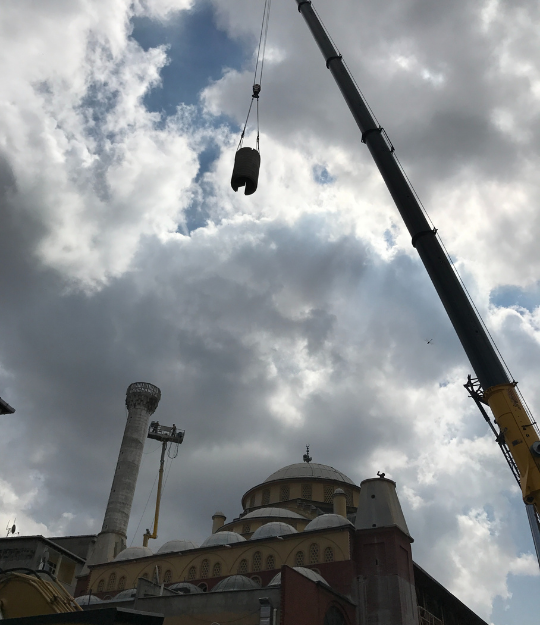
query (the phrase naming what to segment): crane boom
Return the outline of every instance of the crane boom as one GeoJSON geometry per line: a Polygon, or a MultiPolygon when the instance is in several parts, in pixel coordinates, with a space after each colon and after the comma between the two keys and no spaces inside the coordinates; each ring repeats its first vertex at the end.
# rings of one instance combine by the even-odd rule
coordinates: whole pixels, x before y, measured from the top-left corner
{"type": "Polygon", "coordinates": [[[437,236],[437,231],[430,226],[418,199],[394,154],[394,149],[385,131],[376,121],[355,82],[309,0],[296,0],[298,10],[303,16],[323,55],[327,66],[339,87],[362,134],[362,142],[366,144],[383,178],[412,238],[412,244],[416,249],[431,279],[483,390],[482,400],[490,406],[499,429],[518,469],[523,498],[526,504],[535,506],[536,513],[540,515],[540,445],[538,433],[522,404],[516,391],[516,382],[511,380],[484,327],[437,236]]]}

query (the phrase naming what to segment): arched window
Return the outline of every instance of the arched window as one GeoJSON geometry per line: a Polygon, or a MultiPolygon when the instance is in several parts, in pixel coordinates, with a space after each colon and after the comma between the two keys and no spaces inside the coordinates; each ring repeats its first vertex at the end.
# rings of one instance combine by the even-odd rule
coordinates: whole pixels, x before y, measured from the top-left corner
{"type": "Polygon", "coordinates": [[[273,555],[269,555],[266,560],[266,570],[273,570],[276,568],[275,565],[275,559],[273,555]]]}
{"type": "Polygon", "coordinates": [[[290,489],[289,485],[282,485],[280,489],[280,501],[288,501],[290,497],[290,489]]]}
{"type": "Polygon", "coordinates": [[[319,561],[319,545],[315,543],[310,544],[309,553],[309,564],[317,564],[319,561]]]}
{"type": "Polygon", "coordinates": [[[334,552],[332,547],[326,547],[324,551],[324,561],[325,563],[334,562],[334,552]]]}
{"type": "Polygon", "coordinates": [[[127,577],[123,576],[121,577],[120,577],[118,585],[118,590],[121,591],[125,589],[126,579],[126,578],[127,577]]]}
{"type": "Polygon", "coordinates": [[[242,530],[242,534],[247,534],[251,532],[251,528],[249,523],[245,523],[243,526],[242,530]]]}
{"type": "Polygon", "coordinates": [[[217,577],[221,576],[221,564],[220,562],[216,562],[213,567],[213,577],[217,577]]]}
{"type": "Polygon", "coordinates": [[[299,567],[303,567],[304,565],[304,552],[302,551],[298,551],[295,556],[295,566],[299,567]]]}
{"type": "Polygon", "coordinates": [[[248,563],[247,559],[242,559],[239,564],[238,569],[238,574],[243,575],[245,575],[248,571],[248,563]]]}
{"type": "Polygon", "coordinates": [[[103,579],[101,579],[98,584],[97,591],[98,592],[103,592],[104,590],[105,584],[105,580],[103,579]]]}
{"type": "Polygon", "coordinates": [[[190,567],[190,568],[188,572],[187,579],[190,581],[196,579],[196,569],[194,566],[190,567]]]}
{"type": "Polygon", "coordinates": [[[201,564],[201,568],[200,577],[202,579],[204,579],[208,578],[209,570],[209,561],[208,559],[204,559],[201,564]]]}
{"type": "Polygon", "coordinates": [[[346,625],[345,619],[341,611],[332,605],[327,612],[324,621],[324,625],[346,625]]]}
{"type": "Polygon", "coordinates": [[[114,589],[116,584],[116,573],[112,572],[110,576],[108,582],[107,587],[107,591],[115,590],[114,589]]]}
{"type": "Polygon", "coordinates": [[[302,484],[301,490],[301,494],[302,498],[308,500],[312,500],[312,485],[310,484],[302,484]]]}
{"type": "Polygon", "coordinates": [[[255,506],[255,495],[251,495],[249,502],[249,507],[252,508],[255,506]]]}
{"type": "Polygon", "coordinates": [[[269,504],[270,500],[270,489],[264,489],[262,492],[262,505],[264,505],[269,504]]]}
{"type": "Polygon", "coordinates": [[[262,581],[260,577],[258,576],[252,576],[251,578],[257,585],[261,587],[262,585],[262,581]]]}
{"type": "Polygon", "coordinates": [[[348,507],[352,507],[353,505],[353,495],[351,490],[348,489],[345,491],[346,495],[346,504],[348,507]]]}
{"type": "Polygon", "coordinates": [[[171,582],[172,580],[172,571],[170,570],[166,570],[163,580],[163,583],[167,584],[171,582]]]}
{"type": "Polygon", "coordinates": [[[252,571],[257,572],[261,571],[262,565],[262,556],[260,551],[258,551],[253,554],[253,564],[252,571]]]}
{"type": "Polygon", "coordinates": [[[333,499],[334,487],[330,485],[325,485],[324,488],[324,503],[333,503],[333,499]]]}

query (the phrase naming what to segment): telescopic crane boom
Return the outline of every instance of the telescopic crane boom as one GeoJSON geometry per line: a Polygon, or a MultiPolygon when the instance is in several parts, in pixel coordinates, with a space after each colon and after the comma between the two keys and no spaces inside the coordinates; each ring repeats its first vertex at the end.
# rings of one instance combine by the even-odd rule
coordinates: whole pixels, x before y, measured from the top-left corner
{"type": "Polygon", "coordinates": [[[430,226],[418,199],[394,154],[394,149],[385,131],[376,121],[351,75],[309,0],[295,0],[324,57],[327,66],[338,85],[362,134],[362,142],[366,144],[386,184],[412,238],[412,245],[416,248],[442,302],[472,366],[479,384],[470,388],[478,400],[489,405],[500,430],[498,442],[509,451],[510,461],[517,469],[524,502],[535,507],[536,515],[540,514],[540,441],[538,432],[524,407],[516,390],[517,383],[511,379],[457,275],[437,236],[437,230],[430,226]]]}

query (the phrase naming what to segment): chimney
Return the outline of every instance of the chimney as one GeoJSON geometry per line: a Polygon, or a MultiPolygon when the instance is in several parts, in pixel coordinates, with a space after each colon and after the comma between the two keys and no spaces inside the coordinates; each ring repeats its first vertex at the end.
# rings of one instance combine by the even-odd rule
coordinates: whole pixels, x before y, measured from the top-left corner
{"type": "Polygon", "coordinates": [[[213,523],[212,530],[212,534],[214,534],[224,525],[226,520],[226,516],[221,511],[217,511],[212,517],[213,523]]]}

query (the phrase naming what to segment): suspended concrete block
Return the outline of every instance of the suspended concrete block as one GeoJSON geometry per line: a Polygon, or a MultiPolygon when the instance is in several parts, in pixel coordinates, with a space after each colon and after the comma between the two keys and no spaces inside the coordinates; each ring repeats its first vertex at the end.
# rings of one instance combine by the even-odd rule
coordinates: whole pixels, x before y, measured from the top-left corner
{"type": "Polygon", "coordinates": [[[247,147],[244,147],[236,152],[234,168],[231,180],[231,186],[236,193],[239,188],[245,186],[245,195],[251,195],[257,190],[260,166],[260,154],[258,150],[247,147]]]}

